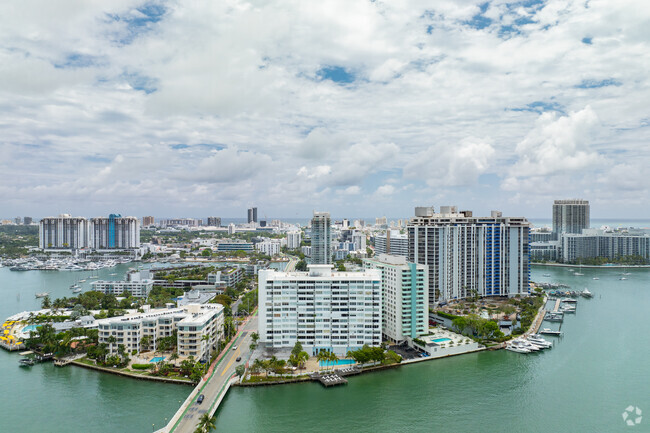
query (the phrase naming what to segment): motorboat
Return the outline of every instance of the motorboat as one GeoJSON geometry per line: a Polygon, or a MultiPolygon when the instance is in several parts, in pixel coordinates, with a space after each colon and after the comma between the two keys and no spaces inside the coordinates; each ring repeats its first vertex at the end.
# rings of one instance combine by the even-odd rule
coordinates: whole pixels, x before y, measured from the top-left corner
{"type": "Polygon", "coordinates": [[[19,365],[22,367],[30,367],[34,365],[34,360],[30,358],[23,358],[19,360],[19,365]]]}
{"type": "Polygon", "coordinates": [[[568,298],[563,298],[562,297],[561,302],[566,303],[577,303],[577,301],[576,299],[568,298]]]}
{"type": "Polygon", "coordinates": [[[586,287],[581,294],[582,296],[586,298],[590,298],[594,296],[593,295],[586,287]]]}
{"type": "Polygon", "coordinates": [[[619,278],[619,280],[627,280],[627,278],[626,277],[623,277],[619,278]]]}
{"type": "Polygon", "coordinates": [[[544,277],[551,277],[551,274],[545,273],[547,274],[543,274],[544,277]]]}
{"type": "Polygon", "coordinates": [[[591,279],[595,280],[599,280],[599,277],[594,277],[591,279]]]}
{"type": "Polygon", "coordinates": [[[563,305],[565,306],[561,307],[561,311],[564,313],[568,313],[571,314],[576,312],[576,311],[575,307],[567,305],[563,305]]]}
{"type": "Polygon", "coordinates": [[[562,331],[558,331],[552,330],[549,328],[543,328],[540,332],[541,334],[546,335],[550,335],[559,336],[563,335],[563,333],[562,331]]]}
{"type": "Polygon", "coordinates": [[[41,292],[43,293],[36,293],[35,296],[37,298],[43,298],[49,295],[49,293],[45,292],[41,292]]]}
{"type": "Polygon", "coordinates": [[[79,287],[78,287],[71,292],[73,293],[79,293],[83,290],[79,287]]]}
{"type": "Polygon", "coordinates": [[[71,285],[70,288],[70,289],[74,291],[75,290],[78,288],[80,288],[80,286],[79,285],[75,283],[76,284],[71,285]]]}

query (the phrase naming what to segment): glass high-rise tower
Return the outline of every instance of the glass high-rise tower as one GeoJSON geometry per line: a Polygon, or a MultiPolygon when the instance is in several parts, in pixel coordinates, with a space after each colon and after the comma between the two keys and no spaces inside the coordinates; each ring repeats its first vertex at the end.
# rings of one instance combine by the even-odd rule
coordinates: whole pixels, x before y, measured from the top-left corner
{"type": "Polygon", "coordinates": [[[581,234],[582,230],[590,227],[590,208],[589,201],[578,199],[573,199],[569,200],[555,200],[553,206],[553,232],[555,239],[558,239],[562,233],[570,233],[581,234]]]}
{"type": "Polygon", "coordinates": [[[329,212],[318,212],[314,211],[313,217],[311,223],[311,238],[312,264],[332,264],[331,234],[331,220],[329,212]]]}

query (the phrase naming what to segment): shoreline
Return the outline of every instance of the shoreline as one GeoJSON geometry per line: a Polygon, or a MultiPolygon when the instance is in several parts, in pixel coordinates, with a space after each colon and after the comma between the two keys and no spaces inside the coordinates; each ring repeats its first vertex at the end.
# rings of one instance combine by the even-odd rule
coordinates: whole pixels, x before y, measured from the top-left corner
{"type": "MultiPolygon", "coordinates": [[[[399,363],[393,364],[374,366],[370,366],[362,369],[358,375],[362,375],[368,373],[373,373],[385,370],[398,368],[422,362],[430,361],[480,352],[487,351],[497,350],[502,348],[497,346],[487,347],[485,346],[478,349],[460,353],[454,353],[436,357],[432,357],[418,358],[410,360],[406,360],[399,363]]],[[[239,382],[231,384],[234,387],[251,387],[268,386],[285,385],[312,382],[319,382],[311,377],[300,377],[302,378],[290,379],[283,379],[276,381],[255,382],[251,383],[239,382]]],[[[334,374],[337,370],[333,370],[334,374]]]]}
{"type": "Polygon", "coordinates": [[[81,362],[75,360],[70,362],[70,364],[82,367],[101,372],[108,373],[141,380],[158,381],[158,382],[169,383],[180,385],[188,385],[194,387],[195,385],[193,382],[176,379],[166,378],[163,377],[147,376],[137,374],[123,371],[115,370],[109,368],[91,365],[81,362]]]}
{"type": "Polygon", "coordinates": [[[618,268],[650,268],[650,265],[623,265],[615,264],[593,265],[568,264],[560,263],[539,263],[531,262],[531,266],[540,266],[563,267],[572,267],[595,268],[599,269],[618,268]]]}

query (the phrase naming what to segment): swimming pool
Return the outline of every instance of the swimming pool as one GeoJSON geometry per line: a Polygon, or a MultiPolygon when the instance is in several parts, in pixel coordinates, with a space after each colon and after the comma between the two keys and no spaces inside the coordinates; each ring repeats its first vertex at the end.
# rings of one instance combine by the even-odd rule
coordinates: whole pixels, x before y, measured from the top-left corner
{"type": "Polygon", "coordinates": [[[37,325],[33,324],[24,327],[21,332],[25,333],[29,333],[31,331],[36,332],[38,326],[43,326],[41,325],[37,325]]]}
{"type": "Polygon", "coordinates": [[[320,367],[328,366],[332,366],[347,365],[355,364],[355,360],[345,359],[341,359],[335,362],[329,361],[320,361],[319,364],[320,367]]]}
{"type": "Polygon", "coordinates": [[[149,362],[152,363],[157,363],[165,360],[165,357],[163,356],[158,356],[160,357],[155,357],[150,360],[149,362]]]}
{"type": "Polygon", "coordinates": [[[449,338],[437,338],[439,339],[434,339],[431,341],[438,343],[449,341],[451,341],[451,339],[449,338]]]}

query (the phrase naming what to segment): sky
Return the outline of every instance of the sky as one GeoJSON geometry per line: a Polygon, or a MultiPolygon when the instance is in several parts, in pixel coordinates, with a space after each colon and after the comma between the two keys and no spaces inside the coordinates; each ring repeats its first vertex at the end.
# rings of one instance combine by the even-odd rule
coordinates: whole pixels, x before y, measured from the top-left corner
{"type": "Polygon", "coordinates": [[[412,216],[414,206],[457,205],[483,216],[493,209],[513,216],[550,217],[553,199],[584,198],[592,203],[591,217],[649,216],[650,116],[650,10],[645,1],[470,1],[466,0],[408,1],[241,1],[23,0],[0,2],[0,217],[55,215],[61,213],[90,216],[118,213],[125,215],[246,217],[246,208],[257,205],[261,216],[306,217],[314,210],[327,210],[336,216],[412,216]]]}

